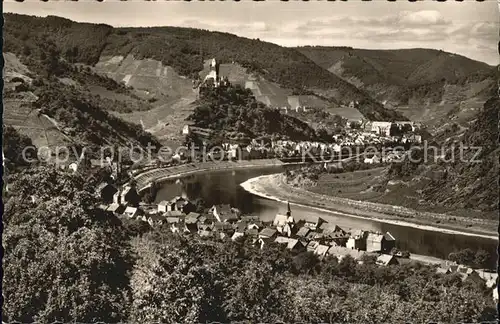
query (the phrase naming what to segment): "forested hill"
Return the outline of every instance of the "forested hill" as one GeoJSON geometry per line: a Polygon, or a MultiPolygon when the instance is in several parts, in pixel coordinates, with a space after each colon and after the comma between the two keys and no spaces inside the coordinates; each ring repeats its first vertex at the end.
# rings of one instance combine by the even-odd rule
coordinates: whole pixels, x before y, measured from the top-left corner
{"type": "Polygon", "coordinates": [[[180,74],[195,78],[202,69],[203,59],[216,57],[221,63],[236,62],[247,68],[248,72],[255,72],[267,79],[289,89],[314,91],[327,96],[335,102],[344,104],[354,101],[363,102],[359,109],[368,119],[401,119],[399,113],[387,110],[363,91],[319,66],[306,56],[295,49],[282,47],[275,44],[235,36],[231,34],[197,29],[172,27],[136,28],[115,28],[105,25],[84,24],[73,22],[67,19],[51,16],[41,18],[15,14],[5,14],[5,36],[4,51],[27,57],[38,51],[47,35],[50,35],[64,59],[73,63],[96,64],[102,56],[125,56],[131,54],[136,58],[152,58],[172,67],[180,74]]]}
{"type": "Polygon", "coordinates": [[[391,175],[396,178],[407,177],[411,178],[416,186],[423,179],[429,179],[420,193],[420,198],[424,199],[426,203],[437,208],[442,206],[457,210],[464,209],[473,209],[480,212],[481,217],[489,218],[498,216],[498,191],[492,189],[497,187],[497,181],[499,173],[498,162],[498,119],[500,111],[500,100],[496,96],[489,99],[478,113],[475,120],[470,128],[456,136],[454,142],[450,136],[451,131],[447,132],[448,136],[443,140],[441,136],[435,137],[437,146],[442,150],[447,149],[445,158],[450,162],[436,161],[432,158],[428,158],[425,164],[422,160],[422,155],[419,164],[406,160],[402,163],[396,163],[391,166],[391,175]],[[460,143],[466,148],[460,153],[460,143]]]}
{"type": "Polygon", "coordinates": [[[342,67],[345,73],[359,78],[366,83],[376,82],[383,79],[387,84],[415,85],[436,82],[444,79],[451,84],[462,82],[468,78],[472,79],[490,76],[494,68],[485,63],[473,60],[460,55],[432,49],[425,49],[375,50],[359,49],[348,47],[334,47],[307,46],[297,48],[298,51],[305,55],[325,69],[330,70],[337,63],[342,62],[342,67]],[[375,73],[368,74],[368,69],[375,73]]]}
{"type": "Polygon", "coordinates": [[[253,244],[251,237],[241,237],[236,240],[202,238],[197,235],[173,233],[164,226],[151,228],[147,222],[128,218],[119,219],[112,212],[93,207],[100,202],[94,193],[98,182],[52,168],[39,167],[12,176],[10,197],[6,201],[2,245],[6,252],[3,265],[3,296],[2,321],[28,323],[78,322],[85,323],[365,323],[405,323],[410,318],[414,323],[445,322],[491,322],[496,318],[495,304],[486,285],[470,277],[463,281],[457,273],[436,273],[436,269],[413,261],[399,265],[377,266],[375,257],[364,254],[361,265],[349,255],[339,260],[335,257],[320,258],[312,252],[294,253],[279,243],[269,242],[263,249],[253,244]]]}
{"type": "Polygon", "coordinates": [[[71,64],[61,59],[59,50],[49,39],[42,46],[25,61],[27,65],[22,64],[13,54],[5,54],[6,68],[4,78],[4,111],[3,120],[5,125],[12,126],[22,134],[28,136],[36,146],[44,146],[53,147],[61,145],[70,145],[80,147],[88,145],[127,145],[131,144],[145,146],[149,144],[159,146],[158,140],[149,133],[145,132],[140,125],[129,123],[110,113],[109,110],[116,110],[124,103],[114,100],[107,100],[88,91],[88,85],[100,86],[114,93],[121,94],[128,93],[128,89],[110,79],[94,74],[88,69],[71,64]]]}
{"type": "Polygon", "coordinates": [[[208,89],[202,93],[194,111],[189,117],[195,126],[214,130],[219,134],[238,133],[250,138],[275,136],[287,138],[293,140],[311,140],[320,139],[314,130],[308,124],[288,115],[282,114],[279,110],[270,108],[260,102],[256,101],[252,93],[249,89],[244,89],[238,86],[234,87],[231,86],[227,88],[223,87],[219,88],[208,89]]]}
{"type": "MultiPolygon", "coordinates": [[[[427,200],[450,206],[473,208],[483,211],[498,211],[498,190],[496,190],[499,173],[498,162],[498,154],[500,150],[498,146],[498,124],[500,109],[500,100],[496,96],[491,98],[485,103],[483,108],[477,115],[476,121],[464,134],[461,140],[464,146],[471,149],[463,150],[464,161],[458,158],[450,164],[444,166],[434,166],[435,170],[444,170],[446,177],[434,180],[423,192],[427,200]],[[477,148],[481,148],[478,153],[477,148]]],[[[457,147],[454,157],[460,156],[460,152],[457,147]]]]}
{"type": "Polygon", "coordinates": [[[408,104],[412,99],[420,102],[416,104],[421,106],[425,101],[456,103],[471,97],[481,96],[486,100],[488,96],[487,91],[488,87],[495,82],[495,68],[485,63],[473,60],[460,55],[438,50],[417,48],[413,49],[385,50],[377,50],[359,49],[348,47],[334,47],[307,46],[297,48],[297,50],[325,69],[364,90],[377,99],[383,101],[387,100],[399,104],[408,104]]]}

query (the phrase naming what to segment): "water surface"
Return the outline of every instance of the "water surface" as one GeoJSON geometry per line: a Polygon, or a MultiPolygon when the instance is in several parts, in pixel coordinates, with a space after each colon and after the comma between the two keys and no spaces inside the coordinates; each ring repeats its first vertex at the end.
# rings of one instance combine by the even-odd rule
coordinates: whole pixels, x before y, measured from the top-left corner
{"type": "MultiPolygon", "coordinates": [[[[258,197],[244,190],[240,184],[251,178],[262,175],[271,174],[283,171],[283,167],[269,167],[265,168],[228,171],[215,171],[208,173],[186,176],[179,181],[171,180],[164,182],[156,197],[157,202],[177,196],[184,195],[190,199],[202,198],[208,205],[219,204],[229,204],[240,209],[245,214],[259,215],[263,220],[272,220],[277,212],[286,212],[286,204],[258,197]]],[[[305,207],[292,206],[292,213],[295,218],[318,216],[325,218],[328,222],[333,223],[347,230],[352,229],[360,229],[378,231],[389,231],[397,240],[397,247],[418,254],[444,258],[451,252],[467,248],[474,250],[483,249],[487,251],[492,255],[491,264],[492,268],[496,268],[497,252],[497,240],[464,235],[451,234],[385,223],[374,220],[365,220],[331,213],[321,212],[305,207]]]]}

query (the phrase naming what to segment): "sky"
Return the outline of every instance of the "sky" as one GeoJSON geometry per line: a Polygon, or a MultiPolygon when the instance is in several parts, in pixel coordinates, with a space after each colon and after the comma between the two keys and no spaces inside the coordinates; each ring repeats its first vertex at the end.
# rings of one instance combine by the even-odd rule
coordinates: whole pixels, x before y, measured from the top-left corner
{"type": "Polygon", "coordinates": [[[121,2],[110,0],[106,2],[88,1],[73,2],[57,0],[42,2],[38,0],[26,0],[22,3],[4,0],[4,11],[40,16],[55,15],[81,22],[103,23],[117,27],[176,26],[198,28],[228,32],[244,37],[255,38],[285,46],[321,45],[326,46],[347,46],[372,49],[432,48],[460,54],[496,66],[499,62],[498,46],[499,34],[499,17],[500,1],[489,0],[478,2],[472,0],[439,2],[427,0],[412,3],[400,0],[395,2],[380,0],[365,2],[358,0],[328,2],[324,1],[315,1],[303,2],[299,1],[281,2],[270,0],[263,2],[244,1],[204,2],[171,2],[161,1],[147,2],[143,1],[121,2]]]}

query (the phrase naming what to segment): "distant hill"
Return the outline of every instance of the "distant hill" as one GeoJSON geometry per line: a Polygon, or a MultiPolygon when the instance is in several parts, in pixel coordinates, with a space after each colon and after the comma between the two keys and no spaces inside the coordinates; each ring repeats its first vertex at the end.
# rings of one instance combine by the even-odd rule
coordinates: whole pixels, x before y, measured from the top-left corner
{"type": "Polygon", "coordinates": [[[327,47],[305,46],[296,49],[325,69],[367,92],[386,106],[394,108],[413,120],[417,120],[437,125],[443,122],[444,117],[449,118],[447,114],[456,110],[460,110],[460,105],[469,106],[478,108],[486,101],[495,82],[495,68],[484,63],[469,59],[463,56],[431,49],[370,50],[341,47],[327,47]]]}
{"type": "MultiPolygon", "coordinates": [[[[230,34],[189,28],[167,27],[143,28],[115,28],[105,25],[81,24],[62,18],[50,16],[46,18],[40,18],[14,14],[5,14],[5,41],[4,49],[22,57],[36,56],[45,39],[52,38],[63,58],[70,63],[81,63],[95,67],[100,73],[102,67],[118,58],[114,68],[108,69],[104,67],[102,71],[114,79],[122,81],[129,73],[134,80],[131,85],[146,85],[147,91],[157,88],[162,85],[161,74],[156,76],[154,68],[159,61],[164,69],[170,67],[181,77],[198,78],[205,59],[215,57],[223,63],[237,63],[246,69],[249,74],[254,73],[288,91],[308,91],[329,99],[332,105],[337,106],[354,101],[360,102],[359,110],[366,118],[386,120],[403,118],[395,111],[385,109],[381,104],[371,98],[368,94],[322,68],[298,51],[269,43],[240,37],[230,34]],[[150,61],[152,70],[144,75],[138,75],[129,69],[135,66],[122,67],[122,62],[132,62],[133,60],[150,61]]],[[[170,97],[182,97],[187,87],[183,86],[179,91],[163,94],[170,97]]],[[[164,104],[175,104],[165,100],[164,104]]],[[[168,84],[175,87],[176,82],[168,84]]]]}
{"type": "Polygon", "coordinates": [[[341,70],[344,76],[355,77],[366,85],[384,82],[388,84],[411,86],[430,83],[446,79],[447,83],[455,84],[470,76],[479,78],[491,75],[492,67],[485,63],[473,60],[460,55],[432,49],[371,50],[345,47],[332,47],[306,46],[297,48],[297,50],[308,57],[322,67],[330,71],[341,70]]]}

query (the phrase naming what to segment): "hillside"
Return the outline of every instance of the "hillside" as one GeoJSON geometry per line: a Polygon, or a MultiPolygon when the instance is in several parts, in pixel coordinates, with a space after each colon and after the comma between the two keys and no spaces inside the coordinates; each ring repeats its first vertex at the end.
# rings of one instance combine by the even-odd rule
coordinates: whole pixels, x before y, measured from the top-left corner
{"type": "Polygon", "coordinates": [[[239,133],[248,138],[267,137],[285,137],[292,140],[312,140],[317,139],[314,129],[298,119],[282,113],[277,109],[271,108],[262,103],[257,101],[249,89],[244,89],[239,85],[227,87],[215,88],[207,89],[201,93],[195,109],[188,119],[194,126],[206,129],[211,129],[216,131],[218,135],[230,133],[239,133]]]}
{"type": "Polygon", "coordinates": [[[441,51],[428,49],[372,50],[357,49],[346,47],[313,47],[309,46],[296,49],[325,69],[365,91],[385,104],[386,107],[392,107],[409,118],[427,123],[433,126],[438,125],[449,117],[449,113],[466,106],[479,109],[489,96],[489,90],[494,86],[495,76],[495,69],[487,64],[469,59],[462,56],[441,51]]]}
{"type": "MultiPolygon", "coordinates": [[[[94,66],[96,71],[106,74],[117,81],[124,82],[142,91],[161,95],[156,106],[173,106],[189,93],[189,78],[197,79],[203,68],[203,60],[215,57],[222,63],[229,64],[234,62],[245,68],[248,75],[255,74],[269,82],[258,86],[264,88],[273,83],[285,92],[302,91],[311,91],[324,98],[335,107],[355,100],[361,103],[359,110],[367,119],[401,119],[400,114],[391,110],[387,110],[367,94],[349,83],[323,69],[298,51],[258,40],[252,40],[225,33],[187,28],[167,27],[143,28],[114,28],[104,25],[81,24],[57,17],[38,18],[14,14],[5,14],[5,50],[27,58],[37,53],[47,35],[51,35],[58,50],[66,61],[94,66]],[[161,87],[168,91],[154,91],[161,87]],[[187,78],[185,83],[178,78],[187,78]],[[137,70],[148,71],[144,73],[137,70]]],[[[283,96],[272,89],[263,91],[278,97],[283,96]]],[[[262,98],[263,103],[267,103],[266,98],[262,98]]],[[[145,125],[149,128],[155,125],[145,125]]]]}
{"type": "Polygon", "coordinates": [[[435,138],[437,146],[446,149],[446,161],[435,161],[430,155],[427,163],[412,163],[405,161],[401,164],[393,164],[389,174],[391,179],[411,179],[411,187],[417,189],[418,195],[426,205],[434,209],[443,208],[454,210],[461,210],[466,209],[473,210],[483,217],[497,217],[498,203],[498,192],[497,188],[498,172],[498,121],[500,109],[500,101],[496,96],[486,102],[483,107],[475,116],[475,121],[471,123],[471,127],[465,130],[455,129],[449,130],[435,138]],[[460,153],[459,142],[469,148],[460,153]],[[476,148],[481,148],[479,152],[476,148]]]}
{"type": "MultiPolygon", "coordinates": [[[[127,108],[132,109],[127,101],[112,100],[96,94],[89,87],[98,88],[113,94],[122,96],[131,100],[135,100],[137,104],[147,108],[147,103],[135,96],[127,89],[111,80],[92,73],[61,60],[43,61],[26,60],[27,65],[20,62],[16,55],[7,52],[4,56],[6,67],[4,81],[4,124],[13,127],[22,134],[29,137],[37,147],[54,147],[62,145],[127,145],[131,143],[145,146],[149,143],[159,145],[158,141],[150,134],[144,132],[139,125],[126,122],[108,112],[127,108]],[[45,75],[46,70],[56,71],[56,75],[45,75]]],[[[46,47],[39,54],[48,57],[54,49],[48,40],[46,47]]]]}
{"type": "MultiPolygon", "coordinates": [[[[478,114],[476,120],[468,130],[462,135],[461,142],[467,147],[480,147],[481,149],[476,157],[476,149],[464,150],[464,162],[459,160],[450,164],[435,168],[434,172],[443,171],[445,176],[432,181],[428,187],[423,192],[425,199],[439,204],[458,207],[473,208],[485,211],[493,211],[498,210],[498,196],[497,183],[499,174],[498,161],[498,124],[500,109],[500,99],[492,98],[485,103],[483,108],[478,114]],[[465,162],[473,159],[481,162],[465,162]]],[[[457,148],[454,153],[457,158],[460,152],[457,148]]]]}
{"type": "Polygon", "coordinates": [[[492,67],[484,63],[473,60],[460,55],[432,49],[372,50],[343,47],[331,47],[308,46],[296,48],[298,51],[305,55],[325,69],[332,71],[335,65],[340,63],[344,75],[358,78],[363,84],[368,85],[383,81],[388,84],[395,84],[404,83],[408,85],[426,84],[438,81],[444,78],[449,83],[456,84],[464,78],[474,75],[487,74],[491,73],[492,67]],[[363,73],[369,71],[376,72],[372,74],[363,73]]]}

